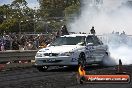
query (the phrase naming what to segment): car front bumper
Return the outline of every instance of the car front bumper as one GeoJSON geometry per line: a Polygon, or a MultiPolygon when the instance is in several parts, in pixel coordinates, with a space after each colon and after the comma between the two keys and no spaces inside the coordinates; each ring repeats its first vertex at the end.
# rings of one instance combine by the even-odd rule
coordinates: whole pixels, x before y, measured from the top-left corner
{"type": "Polygon", "coordinates": [[[69,57],[71,56],[67,56],[53,57],[48,56],[46,57],[35,57],[35,66],[68,66],[72,65],[70,66],[74,65],[72,66],[78,65],[78,60],[75,58],[69,57]]]}

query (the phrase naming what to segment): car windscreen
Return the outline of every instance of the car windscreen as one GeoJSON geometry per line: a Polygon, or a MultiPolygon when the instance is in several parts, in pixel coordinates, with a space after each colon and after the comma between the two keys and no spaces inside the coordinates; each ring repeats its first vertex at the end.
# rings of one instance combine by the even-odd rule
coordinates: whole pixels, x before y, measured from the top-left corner
{"type": "Polygon", "coordinates": [[[85,41],[85,36],[77,36],[75,37],[61,37],[57,38],[54,42],[52,42],[50,46],[55,46],[68,45],[76,45],[85,41]]]}

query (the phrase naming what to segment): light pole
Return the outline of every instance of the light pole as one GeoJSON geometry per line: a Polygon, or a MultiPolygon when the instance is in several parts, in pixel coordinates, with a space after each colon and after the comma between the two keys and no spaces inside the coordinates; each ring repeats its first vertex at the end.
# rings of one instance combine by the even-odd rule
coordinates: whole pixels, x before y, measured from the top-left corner
{"type": "Polygon", "coordinates": [[[20,21],[19,24],[19,32],[21,35],[21,23],[24,21],[20,21]]]}
{"type": "Polygon", "coordinates": [[[35,27],[37,20],[35,18],[34,25],[34,33],[36,33],[36,27],[35,27]]]}
{"type": "Polygon", "coordinates": [[[36,7],[34,7],[34,20],[33,18],[34,26],[34,34],[36,31],[36,27],[35,27],[37,20],[37,12],[38,8],[36,7]]]}

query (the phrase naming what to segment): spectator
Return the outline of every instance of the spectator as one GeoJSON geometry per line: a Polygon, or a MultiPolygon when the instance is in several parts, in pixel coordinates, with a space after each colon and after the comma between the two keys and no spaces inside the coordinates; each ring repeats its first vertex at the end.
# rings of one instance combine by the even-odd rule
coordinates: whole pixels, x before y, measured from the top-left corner
{"type": "Polygon", "coordinates": [[[1,51],[5,51],[4,44],[2,44],[1,47],[1,51]]]}
{"type": "Polygon", "coordinates": [[[35,39],[34,37],[34,43],[37,49],[38,47],[39,49],[39,40],[37,36],[35,39]]]}
{"type": "Polygon", "coordinates": [[[53,36],[52,34],[48,36],[47,35],[43,35],[43,34],[36,37],[36,35],[30,35],[22,34],[20,35],[13,33],[9,35],[8,35],[4,33],[2,37],[1,35],[0,42],[0,50],[10,49],[11,50],[33,50],[41,47],[38,46],[42,46],[41,48],[48,46],[46,45],[50,43],[51,43],[54,39],[56,39],[56,35],[54,34],[53,36]],[[4,44],[4,48],[3,46],[4,44]]]}
{"type": "Polygon", "coordinates": [[[95,31],[93,26],[91,30],[90,29],[91,34],[95,35],[96,32],[95,31]]]}
{"type": "Polygon", "coordinates": [[[61,36],[62,32],[61,34],[61,30],[58,30],[56,34],[56,38],[60,36],[61,36]]]}
{"type": "Polygon", "coordinates": [[[19,50],[19,44],[17,40],[15,38],[12,43],[12,49],[15,50],[19,50]]]}
{"type": "Polygon", "coordinates": [[[61,29],[62,35],[69,35],[69,33],[66,26],[67,25],[63,25],[61,29]]]}
{"type": "Polygon", "coordinates": [[[26,49],[29,50],[36,50],[36,48],[35,44],[31,41],[29,41],[28,43],[27,41],[26,49]]]}

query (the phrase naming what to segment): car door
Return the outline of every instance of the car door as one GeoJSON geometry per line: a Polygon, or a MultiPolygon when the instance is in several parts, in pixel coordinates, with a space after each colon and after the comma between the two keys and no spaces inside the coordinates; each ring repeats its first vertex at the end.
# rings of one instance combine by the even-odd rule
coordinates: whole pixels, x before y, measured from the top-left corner
{"type": "Polygon", "coordinates": [[[88,37],[87,35],[86,42],[87,43],[85,48],[86,56],[86,62],[88,63],[92,63],[98,60],[98,59],[102,59],[102,58],[104,55],[105,51],[105,47],[101,41],[99,40],[97,36],[93,35],[89,35],[88,37]]]}
{"type": "Polygon", "coordinates": [[[94,40],[92,35],[88,35],[90,36],[87,36],[86,41],[85,54],[86,52],[86,61],[89,65],[89,63],[93,63],[95,61],[94,58],[94,53],[96,49],[96,46],[94,44],[94,40]]]}
{"type": "Polygon", "coordinates": [[[93,36],[92,38],[93,40],[93,44],[95,49],[93,53],[94,61],[97,61],[95,62],[100,61],[103,59],[103,58],[106,52],[107,48],[104,44],[103,46],[102,40],[101,42],[100,40],[97,36],[93,36]]]}

